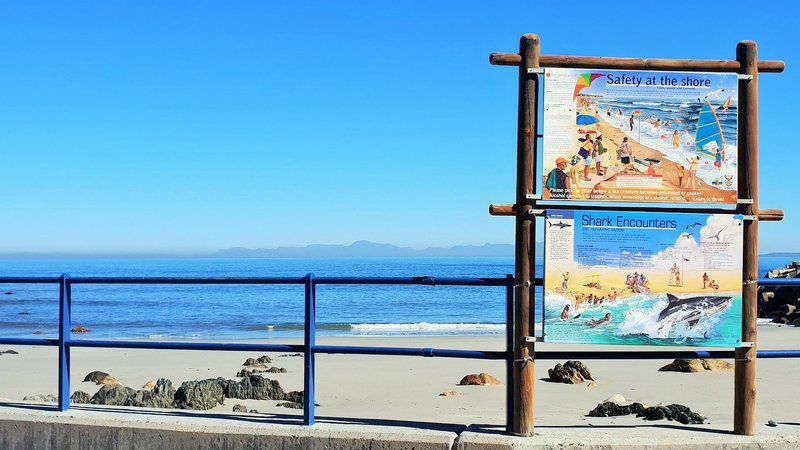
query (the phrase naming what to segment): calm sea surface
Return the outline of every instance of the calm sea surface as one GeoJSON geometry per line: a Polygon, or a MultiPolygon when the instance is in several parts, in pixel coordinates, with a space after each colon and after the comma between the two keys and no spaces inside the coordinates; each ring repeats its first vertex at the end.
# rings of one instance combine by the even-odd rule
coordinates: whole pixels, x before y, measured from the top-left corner
{"type": "MultiPolygon", "coordinates": [[[[73,325],[92,329],[91,336],[99,338],[149,338],[240,339],[296,336],[303,332],[303,286],[195,286],[175,285],[129,286],[73,285],[73,325]]],[[[505,293],[502,287],[388,286],[326,286],[317,287],[317,312],[318,334],[358,334],[381,335],[414,334],[452,334],[465,335],[503,333],[505,293]]],[[[51,276],[63,273],[79,276],[301,276],[309,272],[319,276],[370,276],[501,277],[513,272],[513,258],[410,258],[398,259],[371,258],[367,259],[242,259],[0,260],[0,276],[51,276]]],[[[0,337],[57,337],[58,309],[57,285],[0,285],[0,294],[10,291],[11,295],[0,295],[0,337]]],[[[760,272],[786,264],[800,256],[760,258],[760,272]]],[[[537,316],[541,318],[541,292],[536,293],[537,316]]]]}

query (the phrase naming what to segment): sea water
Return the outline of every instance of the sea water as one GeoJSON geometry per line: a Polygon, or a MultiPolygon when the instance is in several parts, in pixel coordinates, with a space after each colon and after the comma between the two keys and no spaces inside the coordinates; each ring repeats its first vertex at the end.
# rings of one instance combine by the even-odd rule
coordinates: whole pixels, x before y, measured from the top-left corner
{"type": "MultiPolygon", "coordinates": [[[[298,336],[302,334],[304,294],[302,285],[251,286],[247,285],[73,285],[73,327],[83,326],[93,331],[86,337],[120,339],[243,339],[298,336]]],[[[503,334],[505,329],[505,291],[504,287],[323,285],[317,287],[317,322],[319,335],[454,335],[503,334]]],[[[502,277],[513,272],[513,258],[446,258],[284,259],[240,259],[0,260],[0,276],[54,276],[66,273],[76,276],[162,277],[167,276],[232,276],[243,277],[266,276],[302,276],[310,271],[319,276],[365,276],[502,277]]],[[[0,285],[0,337],[57,337],[58,285],[0,285]]],[[[761,258],[761,272],[790,263],[793,256],[761,258]]],[[[542,290],[537,289],[535,299],[536,318],[542,318],[542,290]]],[[[535,269],[542,274],[540,262],[535,269]]],[[[625,317],[621,310],[615,317],[625,317]]]]}

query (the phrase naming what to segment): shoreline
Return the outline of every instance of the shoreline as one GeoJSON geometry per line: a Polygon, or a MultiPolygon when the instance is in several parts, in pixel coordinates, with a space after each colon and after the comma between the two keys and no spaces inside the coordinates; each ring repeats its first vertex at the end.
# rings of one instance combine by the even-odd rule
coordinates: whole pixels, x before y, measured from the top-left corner
{"type": "MultiPolygon", "coordinates": [[[[317,390],[318,415],[341,417],[370,417],[389,420],[415,420],[461,424],[482,423],[502,425],[505,419],[505,386],[458,386],[459,379],[468,374],[486,372],[505,382],[505,362],[497,361],[399,356],[347,355],[317,354],[317,390]],[[453,389],[462,395],[444,398],[438,394],[453,389]]],[[[564,360],[540,360],[536,367],[537,423],[556,426],[582,426],[613,423],[640,426],[644,423],[635,417],[597,418],[584,417],[587,412],[612,394],[621,394],[627,399],[647,404],[682,403],[710,419],[712,425],[692,425],[697,428],[716,427],[733,421],[733,372],[678,373],[657,371],[667,360],[590,360],[584,361],[598,380],[598,387],[545,382],[547,369],[564,360]]],[[[75,348],[72,352],[72,391],[83,390],[91,395],[101,386],[81,381],[91,371],[102,370],[116,377],[123,385],[138,389],[150,380],[168,377],[176,388],[184,381],[221,377],[233,380],[246,358],[261,356],[260,352],[75,348]]],[[[0,400],[18,402],[28,395],[57,393],[57,349],[49,347],[15,346],[1,345],[2,350],[14,349],[20,354],[0,356],[0,400]]],[[[800,422],[800,409],[784,407],[785,391],[800,375],[800,365],[790,359],[759,360],[759,421],[771,419],[783,422],[800,422]]],[[[319,336],[319,344],[449,348],[475,350],[504,350],[505,335],[486,336],[319,336]]],[[[285,390],[301,390],[303,386],[303,357],[278,357],[288,352],[267,352],[274,359],[271,365],[286,368],[287,373],[265,374],[268,378],[278,380],[285,390]]],[[[789,349],[797,347],[798,334],[775,326],[760,327],[760,349],[789,349]]],[[[608,350],[627,351],[664,350],[665,347],[536,343],[538,351],[567,351],[608,350]]],[[[225,399],[225,403],[209,411],[230,411],[235,403],[269,414],[300,415],[303,411],[278,407],[275,401],[225,399]]],[[[302,336],[285,342],[302,344],[302,336]]],[[[699,347],[672,347],[676,349],[703,350],[699,347]]],[[[272,343],[272,339],[259,339],[254,341],[272,343]]]]}

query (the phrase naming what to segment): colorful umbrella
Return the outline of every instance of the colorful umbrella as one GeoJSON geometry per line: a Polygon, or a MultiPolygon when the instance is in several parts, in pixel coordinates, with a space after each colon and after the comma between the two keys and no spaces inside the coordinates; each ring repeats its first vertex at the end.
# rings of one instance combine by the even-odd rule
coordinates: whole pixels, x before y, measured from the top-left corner
{"type": "Polygon", "coordinates": [[[579,125],[589,125],[594,124],[599,122],[599,119],[596,118],[590,115],[578,115],[576,120],[576,124],[579,125]]]}

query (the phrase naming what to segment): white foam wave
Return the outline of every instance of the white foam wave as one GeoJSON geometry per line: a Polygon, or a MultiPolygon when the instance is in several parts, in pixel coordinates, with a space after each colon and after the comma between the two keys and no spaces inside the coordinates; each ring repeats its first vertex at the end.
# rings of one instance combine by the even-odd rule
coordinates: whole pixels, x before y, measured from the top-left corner
{"type": "Polygon", "coordinates": [[[376,324],[351,324],[351,330],[356,332],[373,333],[409,333],[432,332],[447,332],[451,333],[466,332],[501,333],[505,331],[505,324],[471,323],[431,323],[421,322],[419,323],[398,323],[376,324]]]}

